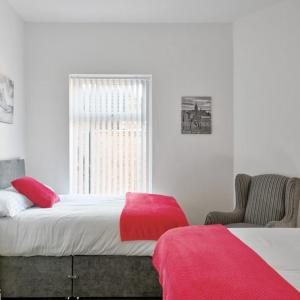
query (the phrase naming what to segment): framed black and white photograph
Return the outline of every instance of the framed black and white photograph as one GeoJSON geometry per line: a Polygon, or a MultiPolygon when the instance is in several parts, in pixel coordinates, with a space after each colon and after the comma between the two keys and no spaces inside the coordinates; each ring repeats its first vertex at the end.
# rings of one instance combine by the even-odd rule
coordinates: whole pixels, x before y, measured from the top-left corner
{"type": "Polygon", "coordinates": [[[212,130],[211,104],[212,100],[211,97],[202,97],[182,97],[181,110],[182,117],[181,124],[181,130],[182,134],[211,134],[212,130]]]}
{"type": "Polygon", "coordinates": [[[0,74],[0,122],[11,124],[13,123],[14,105],[14,82],[10,79],[4,75],[0,74]]]}

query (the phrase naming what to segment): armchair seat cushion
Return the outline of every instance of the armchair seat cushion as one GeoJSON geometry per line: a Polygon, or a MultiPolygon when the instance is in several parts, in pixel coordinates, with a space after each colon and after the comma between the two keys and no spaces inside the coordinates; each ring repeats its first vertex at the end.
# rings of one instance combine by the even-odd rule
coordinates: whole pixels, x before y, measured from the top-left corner
{"type": "Polygon", "coordinates": [[[248,223],[233,223],[231,224],[227,224],[226,227],[229,228],[254,228],[265,227],[262,225],[260,225],[248,223]]]}

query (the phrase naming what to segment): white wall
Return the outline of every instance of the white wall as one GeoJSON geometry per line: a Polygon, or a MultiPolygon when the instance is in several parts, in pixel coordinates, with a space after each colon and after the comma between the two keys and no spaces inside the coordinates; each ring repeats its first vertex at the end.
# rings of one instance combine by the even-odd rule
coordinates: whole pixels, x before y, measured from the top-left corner
{"type": "Polygon", "coordinates": [[[267,173],[272,172],[285,174],[289,176],[300,176],[300,65],[300,0],[295,0],[283,1],[276,5],[241,20],[235,24],[234,29],[234,95],[234,169],[235,173],[244,172],[252,174],[267,173]]]}
{"type": "Polygon", "coordinates": [[[68,192],[68,75],[72,73],[100,73],[153,74],[153,187],[155,192],[175,195],[182,204],[192,223],[202,223],[207,212],[213,209],[232,209],[233,139],[232,114],[233,90],[233,54],[232,26],[228,24],[211,25],[139,24],[26,24],[26,79],[28,112],[27,127],[27,161],[28,173],[53,186],[60,192],[68,192]],[[183,95],[208,95],[213,97],[213,135],[180,135],[180,102],[183,95]]]}
{"type": "Polygon", "coordinates": [[[14,123],[10,124],[0,123],[0,159],[7,159],[17,157],[24,157],[25,152],[25,148],[24,144],[25,140],[24,132],[25,109],[23,85],[23,49],[24,29],[23,23],[10,7],[5,0],[0,0],[0,36],[1,40],[0,45],[0,73],[9,77],[14,81],[15,88],[14,107],[14,123]]]}

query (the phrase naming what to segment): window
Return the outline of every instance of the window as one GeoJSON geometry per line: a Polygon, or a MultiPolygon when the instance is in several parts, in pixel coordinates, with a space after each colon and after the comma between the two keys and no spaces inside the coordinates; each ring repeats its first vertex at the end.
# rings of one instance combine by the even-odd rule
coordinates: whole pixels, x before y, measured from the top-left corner
{"type": "Polygon", "coordinates": [[[151,191],[151,132],[150,128],[151,112],[151,86],[152,80],[151,76],[115,75],[71,75],[69,80],[70,88],[70,187],[71,193],[111,195],[121,195],[129,191],[151,191]]]}

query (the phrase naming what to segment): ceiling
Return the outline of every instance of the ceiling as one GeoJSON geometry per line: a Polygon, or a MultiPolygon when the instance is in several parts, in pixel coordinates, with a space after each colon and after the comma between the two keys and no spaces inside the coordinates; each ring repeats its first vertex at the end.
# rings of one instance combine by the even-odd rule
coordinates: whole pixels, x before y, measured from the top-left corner
{"type": "Polygon", "coordinates": [[[241,17],[264,8],[282,0],[8,0],[18,14],[27,22],[82,22],[86,23],[93,22],[106,22],[155,23],[189,23],[212,22],[231,22],[235,21],[241,17]]]}

